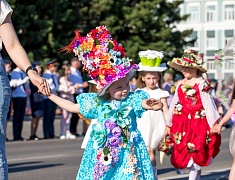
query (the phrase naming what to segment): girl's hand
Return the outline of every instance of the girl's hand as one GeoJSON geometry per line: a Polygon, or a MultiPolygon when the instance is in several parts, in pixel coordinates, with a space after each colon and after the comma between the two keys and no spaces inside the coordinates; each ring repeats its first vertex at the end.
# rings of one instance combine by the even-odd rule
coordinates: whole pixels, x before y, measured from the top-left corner
{"type": "Polygon", "coordinates": [[[162,108],[163,104],[158,100],[151,98],[147,99],[142,101],[142,106],[144,109],[151,110],[158,110],[162,108]]]}
{"type": "Polygon", "coordinates": [[[166,126],[164,135],[167,136],[165,135],[170,135],[170,128],[167,126],[166,126]]]}
{"type": "Polygon", "coordinates": [[[216,124],[211,128],[210,132],[212,133],[216,133],[220,134],[221,130],[221,126],[222,127],[220,124],[216,124]]]}

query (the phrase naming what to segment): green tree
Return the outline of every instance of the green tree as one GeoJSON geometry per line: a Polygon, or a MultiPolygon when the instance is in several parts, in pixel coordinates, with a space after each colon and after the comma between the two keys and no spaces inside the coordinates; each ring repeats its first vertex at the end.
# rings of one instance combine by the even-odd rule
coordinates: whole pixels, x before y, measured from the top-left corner
{"type": "Polygon", "coordinates": [[[184,21],[188,18],[188,15],[181,16],[179,6],[183,1],[178,1],[168,2],[165,0],[121,0],[117,1],[113,0],[94,0],[92,1],[85,1],[85,6],[79,8],[79,14],[80,22],[83,21],[83,27],[79,27],[83,32],[93,28],[99,25],[106,25],[112,35],[118,42],[122,43],[127,53],[127,56],[131,57],[135,62],[139,62],[138,53],[141,50],[153,49],[154,50],[164,51],[166,61],[171,60],[175,56],[181,57],[183,51],[183,47],[194,42],[195,40],[186,41],[186,37],[190,36],[193,30],[188,30],[181,32],[176,29],[176,26],[179,22],[184,21]]]}
{"type": "Polygon", "coordinates": [[[13,22],[15,28],[21,43],[28,53],[31,61],[45,61],[49,59],[56,58],[62,63],[63,60],[72,58],[73,54],[67,55],[59,53],[59,49],[67,45],[72,40],[74,35],[73,31],[77,29],[85,36],[90,30],[100,25],[105,25],[109,30],[113,38],[123,45],[127,53],[128,57],[132,58],[134,62],[139,62],[138,53],[141,50],[151,49],[165,52],[165,61],[169,60],[174,56],[181,56],[183,51],[183,47],[192,42],[187,42],[186,39],[192,32],[192,30],[188,30],[181,32],[176,29],[177,23],[187,20],[187,15],[181,17],[180,12],[179,5],[184,2],[180,0],[171,2],[164,0],[89,0],[51,0],[47,1],[41,0],[7,0],[14,11],[12,18],[13,22]]]}
{"type": "Polygon", "coordinates": [[[62,61],[66,58],[68,58],[73,55],[68,56],[58,53],[60,48],[66,45],[65,43],[69,41],[73,35],[73,30],[76,29],[76,11],[74,10],[73,1],[55,0],[44,1],[40,0],[35,1],[33,0],[24,1],[22,0],[8,0],[8,2],[13,9],[12,20],[16,31],[21,43],[27,52],[29,56],[31,61],[40,61],[44,62],[52,58],[56,58],[62,61]]]}

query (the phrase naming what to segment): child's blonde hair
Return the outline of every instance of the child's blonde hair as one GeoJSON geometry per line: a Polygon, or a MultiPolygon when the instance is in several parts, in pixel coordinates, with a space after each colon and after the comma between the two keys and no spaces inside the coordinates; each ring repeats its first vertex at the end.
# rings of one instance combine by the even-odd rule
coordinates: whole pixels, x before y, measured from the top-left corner
{"type": "Polygon", "coordinates": [[[148,74],[157,74],[157,75],[159,79],[157,83],[158,87],[161,88],[162,88],[162,76],[160,72],[150,71],[141,71],[139,74],[137,81],[137,85],[136,83],[137,88],[142,88],[146,87],[146,85],[144,81],[143,82],[142,77],[144,77],[148,74]]]}

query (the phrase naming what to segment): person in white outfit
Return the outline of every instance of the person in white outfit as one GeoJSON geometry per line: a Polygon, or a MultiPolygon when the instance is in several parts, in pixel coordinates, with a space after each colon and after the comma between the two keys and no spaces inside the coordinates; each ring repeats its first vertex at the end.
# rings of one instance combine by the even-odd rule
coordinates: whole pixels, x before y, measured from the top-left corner
{"type": "Polygon", "coordinates": [[[156,150],[159,145],[159,144],[164,137],[166,125],[165,121],[165,117],[168,111],[167,99],[169,95],[168,91],[162,90],[161,71],[165,70],[167,68],[157,67],[147,67],[141,68],[141,65],[139,70],[140,72],[139,76],[137,80],[137,90],[142,90],[146,92],[150,95],[150,98],[160,99],[163,104],[163,111],[161,110],[155,111],[149,110],[143,113],[143,115],[141,118],[137,118],[137,127],[141,133],[142,136],[147,147],[151,162],[154,174],[154,178],[157,179],[157,167],[156,154],[156,150]]]}

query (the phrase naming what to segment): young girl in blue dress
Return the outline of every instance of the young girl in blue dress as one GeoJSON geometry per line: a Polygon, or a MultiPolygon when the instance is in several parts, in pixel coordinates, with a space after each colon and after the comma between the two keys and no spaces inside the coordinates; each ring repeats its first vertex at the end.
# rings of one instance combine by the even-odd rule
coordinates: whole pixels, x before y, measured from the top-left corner
{"type": "Polygon", "coordinates": [[[137,128],[136,118],[141,116],[145,109],[158,110],[162,108],[162,103],[154,99],[148,98],[148,94],[142,91],[130,92],[129,80],[139,66],[131,63],[131,60],[125,57],[124,49],[111,37],[105,26],[100,26],[90,32],[87,36],[83,37],[77,32],[74,40],[65,49],[69,52],[74,51],[82,61],[85,69],[89,72],[91,79],[95,80],[97,84],[97,88],[101,89],[101,93],[84,93],[77,96],[77,104],[61,98],[53,94],[49,96],[50,99],[63,108],[71,112],[80,113],[88,119],[98,119],[98,122],[92,126],[92,132],[84,153],[77,176],[77,180],[93,179],[110,180],[116,180],[123,179],[128,180],[132,179],[150,180],[154,180],[151,164],[145,144],[137,128]]]}

